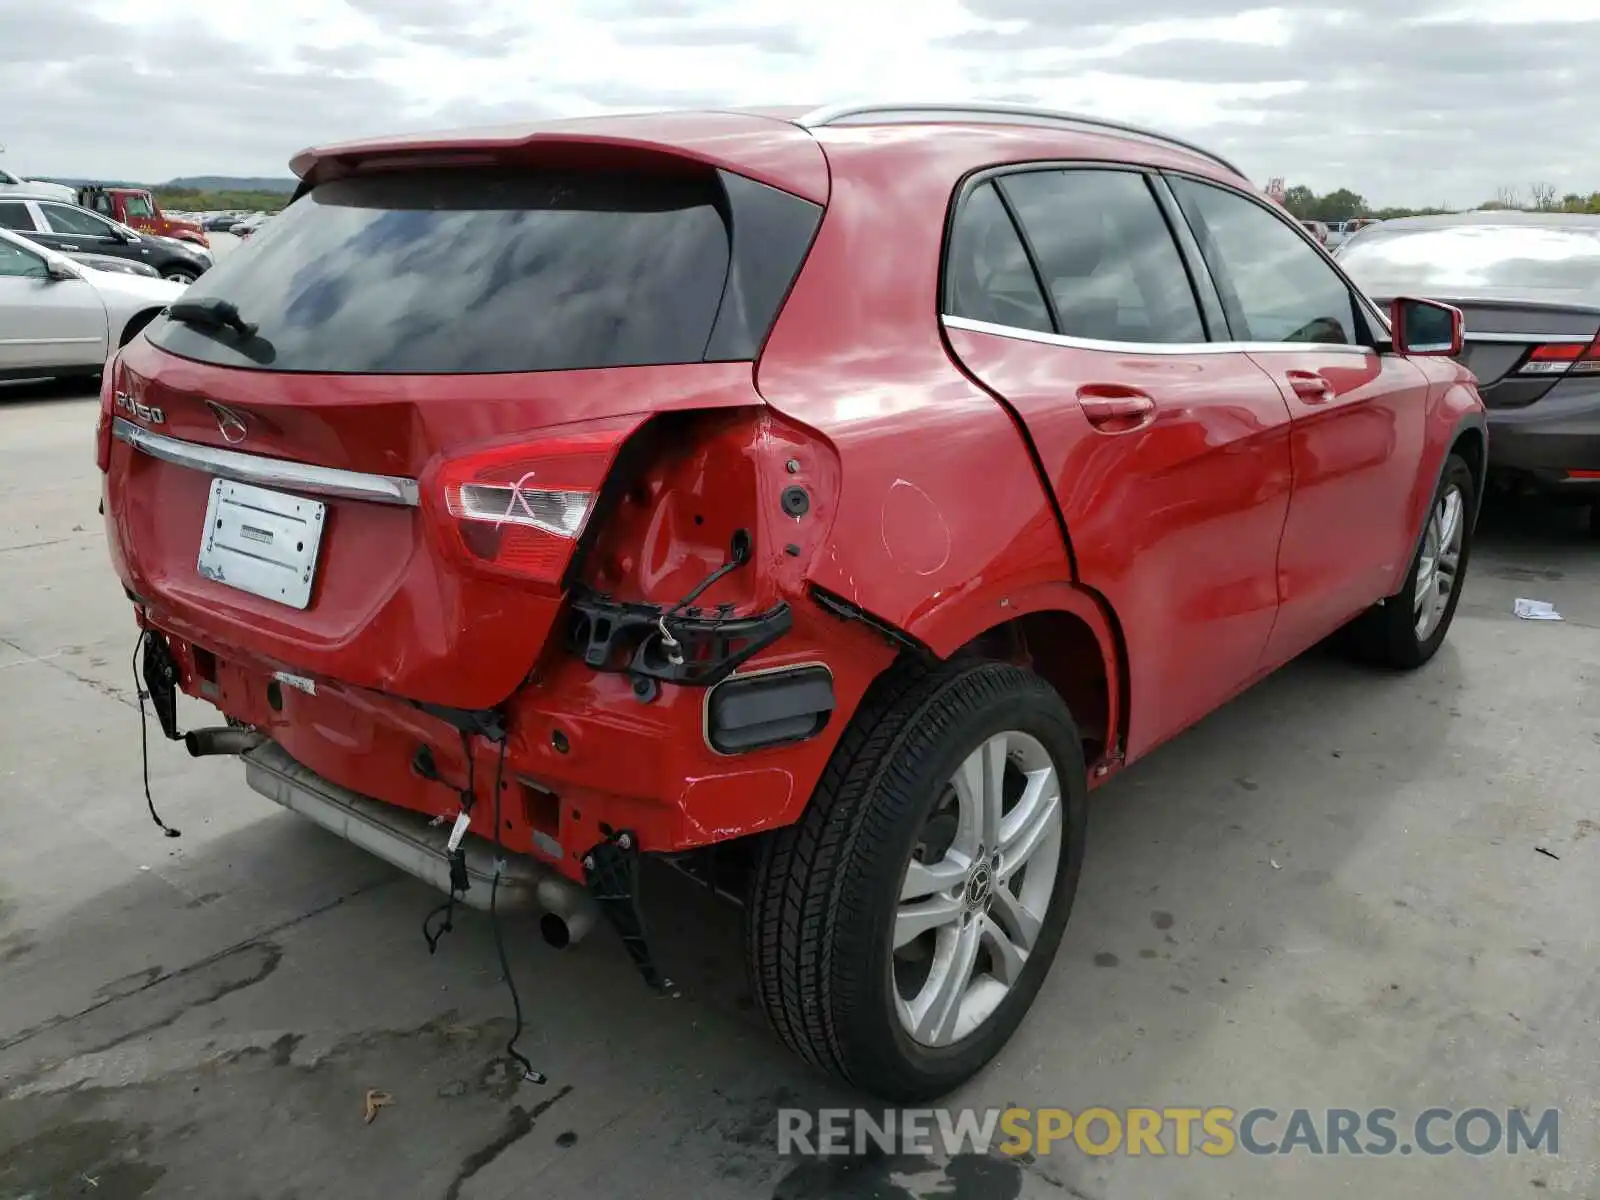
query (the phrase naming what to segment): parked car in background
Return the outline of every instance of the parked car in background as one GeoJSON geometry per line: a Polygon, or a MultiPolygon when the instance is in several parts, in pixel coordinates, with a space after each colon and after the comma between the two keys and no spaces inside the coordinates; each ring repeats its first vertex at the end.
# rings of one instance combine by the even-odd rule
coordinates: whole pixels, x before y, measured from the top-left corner
{"type": "Polygon", "coordinates": [[[1331,250],[1341,246],[1363,229],[1382,223],[1375,218],[1354,218],[1346,221],[1335,223],[1330,227],[1326,244],[1331,250]]]}
{"type": "Polygon", "coordinates": [[[1496,480],[1591,501],[1593,527],[1600,533],[1600,215],[1489,211],[1391,220],[1367,230],[1340,250],[1338,260],[1358,284],[1379,302],[1396,295],[1425,295],[1457,306],[1465,313],[1467,333],[1461,361],[1476,374],[1489,417],[1490,466],[1496,480]]]}
{"type": "Polygon", "coordinates": [[[109,354],[128,343],[166,306],[182,294],[183,286],[159,279],[92,269],[9,231],[0,228],[0,371],[0,380],[100,373],[109,354]]]}
{"type": "Polygon", "coordinates": [[[92,185],[78,189],[77,200],[79,205],[141,232],[170,238],[208,249],[210,243],[199,221],[164,213],[152,193],[143,188],[92,185]]]}
{"type": "Polygon", "coordinates": [[[473,904],[537,902],[558,945],[602,911],[624,930],[647,982],[662,983],[634,885],[641,852],[747,880],[747,947],[754,999],[795,1052],[868,1092],[907,1102],[949,1092],[998,1053],[1038,994],[1065,929],[1084,857],[1088,792],[1275,668],[1339,630],[1375,662],[1418,668],[1446,638],[1469,559],[1484,455],[1482,408],[1459,352],[1459,313],[1423,299],[1374,308],[1298,225],[1225,160],[1183,141],[1101,119],[1006,106],[843,106],[784,117],[733,112],[636,115],[345,144],[295,158],[306,188],[264,245],[223,259],[105,372],[98,453],[111,558],[143,632],[143,673],[164,732],[196,754],[242,753],[250,785],[473,904]],[[176,689],[220,706],[229,725],[179,733],[176,689]],[[116,409],[128,394],[161,411],[160,420],[116,409]]]}
{"type": "Polygon", "coordinates": [[[137,232],[83,208],[58,201],[0,197],[0,228],[15,230],[37,243],[66,254],[91,253],[141,262],[153,268],[163,278],[182,283],[192,282],[213,266],[210,250],[186,242],[137,232]]]}
{"type": "Polygon", "coordinates": [[[11,195],[27,195],[75,202],[75,192],[73,188],[62,185],[38,181],[25,180],[6,170],[0,168],[0,197],[11,195]]]}
{"type": "Polygon", "coordinates": [[[1316,220],[1303,220],[1299,223],[1305,231],[1322,245],[1327,246],[1329,238],[1329,228],[1326,223],[1316,220]]]}
{"type": "Polygon", "coordinates": [[[242,239],[250,237],[262,227],[270,218],[270,214],[255,213],[231,225],[228,230],[233,235],[242,239]]]}
{"type": "Polygon", "coordinates": [[[208,232],[229,232],[233,226],[252,214],[239,211],[224,212],[207,214],[202,221],[203,228],[208,232]]]}

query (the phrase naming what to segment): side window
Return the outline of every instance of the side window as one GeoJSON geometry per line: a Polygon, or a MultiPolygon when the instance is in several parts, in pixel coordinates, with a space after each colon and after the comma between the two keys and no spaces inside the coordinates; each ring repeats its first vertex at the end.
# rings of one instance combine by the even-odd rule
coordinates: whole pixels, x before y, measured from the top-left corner
{"type": "Polygon", "coordinates": [[[151,217],[153,214],[150,202],[147,198],[141,195],[126,197],[124,208],[125,214],[128,218],[140,218],[151,217]]]}
{"type": "Polygon", "coordinates": [[[60,205],[45,204],[40,206],[51,230],[57,234],[106,237],[110,235],[109,226],[101,219],[83,210],[60,205]]]}
{"type": "Polygon", "coordinates": [[[1357,344],[1361,341],[1352,295],[1343,278],[1284,221],[1254,202],[1225,190],[1185,179],[1173,179],[1173,187],[1210,263],[1237,339],[1249,341],[1357,344]]]}
{"type": "Polygon", "coordinates": [[[44,260],[4,240],[0,240],[0,277],[47,278],[48,272],[44,260]]]}
{"type": "Polygon", "coordinates": [[[949,315],[1040,332],[1054,332],[1049,312],[1013,222],[990,183],[985,183],[969,194],[959,210],[952,231],[947,264],[945,310],[949,315]]]}
{"type": "Polygon", "coordinates": [[[1098,340],[1140,343],[1201,343],[1207,338],[1188,273],[1173,237],[1143,175],[1130,171],[1073,169],[1023,172],[1006,176],[1001,185],[1025,230],[1056,309],[1062,334],[1098,340]]]}
{"type": "Polygon", "coordinates": [[[0,201],[0,228],[29,232],[35,231],[35,226],[30,212],[25,204],[15,201],[0,201]]]}

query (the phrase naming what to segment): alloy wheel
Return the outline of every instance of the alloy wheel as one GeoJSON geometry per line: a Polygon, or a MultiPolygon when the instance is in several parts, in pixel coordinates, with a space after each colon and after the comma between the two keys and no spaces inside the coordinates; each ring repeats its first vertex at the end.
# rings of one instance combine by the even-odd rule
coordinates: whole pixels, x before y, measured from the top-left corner
{"type": "Polygon", "coordinates": [[[1414,594],[1414,627],[1418,642],[1426,642],[1437,627],[1447,608],[1456,585],[1465,529],[1464,499],[1460,487],[1450,486],[1440,496],[1430,513],[1420,557],[1414,594]]]}
{"type": "Polygon", "coordinates": [[[1035,945],[1054,892],[1063,845],[1063,813],[1060,776],[1050,754],[1036,738],[1013,729],[988,738],[965,758],[936,800],[906,869],[892,923],[894,1003],[903,1029],[915,1042],[932,1047],[949,1046],[971,1035],[990,1018],[1016,984],[1035,945]]]}

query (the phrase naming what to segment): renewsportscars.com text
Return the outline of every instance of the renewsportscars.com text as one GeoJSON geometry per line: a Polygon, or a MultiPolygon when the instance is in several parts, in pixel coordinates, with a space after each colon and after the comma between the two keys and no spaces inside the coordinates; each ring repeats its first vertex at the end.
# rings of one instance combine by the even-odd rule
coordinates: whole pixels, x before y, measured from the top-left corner
{"type": "Polygon", "coordinates": [[[983,1153],[1043,1155],[1070,1148],[1087,1155],[1202,1156],[1254,1155],[1355,1156],[1426,1155],[1559,1154],[1560,1111],[1548,1108],[1536,1117],[1521,1109],[1429,1107],[1407,1118],[1391,1108],[1272,1109],[1216,1106],[1104,1108],[912,1109],[872,1111],[861,1109],[780,1109],[778,1115],[778,1151],[786,1155],[938,1154],[983,1153]]]}

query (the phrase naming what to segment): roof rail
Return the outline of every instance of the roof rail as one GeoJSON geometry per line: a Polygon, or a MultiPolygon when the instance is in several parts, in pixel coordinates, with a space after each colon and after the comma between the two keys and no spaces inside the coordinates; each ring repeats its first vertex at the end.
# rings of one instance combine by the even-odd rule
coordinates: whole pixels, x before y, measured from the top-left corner
{"type": "Polygon", "coordinates": [[[882,122],[908,122],[932,115],[948,119],[1001,120],[1010,123],[1044,125],[1069,125],[1133,135],[1189,151],[1216,163],[1241,178],[1249,178],[1234,163],[1214,152],[1186,140],[1140,126],[1095,116],[1024,105],[982,101],[961,103],[878,103],[844,104],[820,107],[795,119],[796,123],[808,129],[840,124],[882,122]]]}

